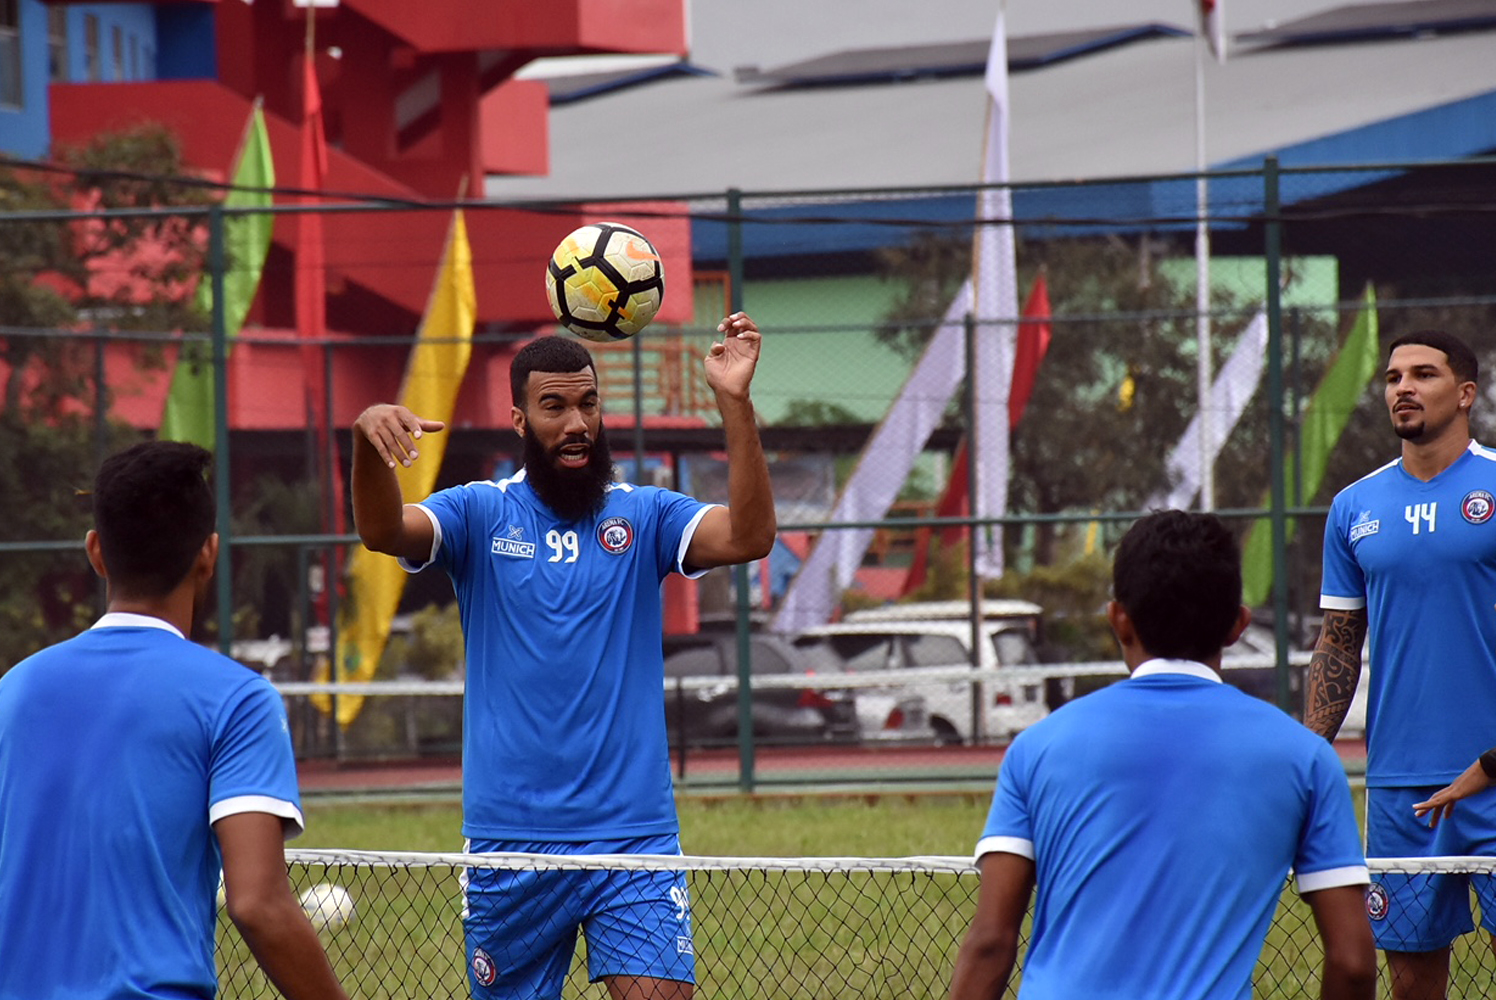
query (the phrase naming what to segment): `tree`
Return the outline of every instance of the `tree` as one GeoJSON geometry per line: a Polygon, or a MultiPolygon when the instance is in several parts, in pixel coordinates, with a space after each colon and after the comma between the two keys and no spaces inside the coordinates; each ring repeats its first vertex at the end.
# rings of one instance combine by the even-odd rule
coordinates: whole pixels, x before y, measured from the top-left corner
{"type": "MultiPolygon", "coordinates": [[[[1198,407],[1196,313],[1193,290],[1168,279],[1161,264],[1171,256],[1171,244],[1146,236],[1107,236],[1022,242],[1019,248],[1019,288],[1029,288],[1039,267],[1045,266],[1053,310],[1053,337],[1027,410],[1011,439],[1009,508],[1016,512],[1083,514],[1141,509],[1169,484],[1166,459],[1198,407]]],[[[969,269],[968,241],[922,237],[906,249],[883,252],[886,278],[905,287],[878,332],[880,339],[913,357],[918,355],[969,269]]],[[[1270,450],[1265,392],[1260,387],[1216,467],[1217,506],[1253,507],[1261,502],[1270,450]]],[[[1214,328],[1212,370],[1218,370],[1259,304],[1213,292],[1214,328]]],[[[1311,388],[1338,345],[1332,321],[1311,316],[1301,324],[1300,379],[1311,388]]],[[[1041,524],[1035,532],[1035,559],[1041,566],[1055,561],[1061,527],[1041,524]]],[[[959,426],[962,415],[953,403],[946,420],[959,426]]],[[[1007,532],[1010,547],[1016,545],[1020,532],[1007,532]]]]}
{"type": "MultiPolygon", "coordinates": [[[[0,213],[80,211],[70,220],[8,218],[0,231],[0,363],[4,384],[0,405],[0,489],[11,503],[0,538],[12,542],[80,540],[91,519],[85,494],[101,457],[138,437],[137,432],[109,418],[110,390],[95,377],[101,334],[127,330],[180,331],[206,328],[187,293],[202,264],[202,230],[188,215],[103,220],[81,213],[94,209],[201,206],[208,195],[186,175],[177,139],[163,127],[144,126],[59,153],[57,167],[47,170],[0,169],[0,213]]],[[[80,547],[74,551],[36,550],[9,554],[0,583],[0,671],[42,646],[73,634],[97,613],[97,588],[80,547]]],[[[139,352],[140,364],[160,364],[159,349],[139,352]]]]}

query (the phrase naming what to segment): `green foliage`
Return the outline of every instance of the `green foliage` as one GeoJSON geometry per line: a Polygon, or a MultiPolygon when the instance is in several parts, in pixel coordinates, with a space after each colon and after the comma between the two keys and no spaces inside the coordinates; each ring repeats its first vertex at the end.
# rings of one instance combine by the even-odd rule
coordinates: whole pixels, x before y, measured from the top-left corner
{"type": "Polygon", "coordinates": [[[415,673],[427,679],[442,680],[461,675],[464,661],[465,649],[458,607],[455,602],[442,606],[431,604],[412,614],[409,633],[388,646],[380,667],[380,676],[393,676],[399,673],[415,673]]]}
{"type": "Polygon", "coordinates": [[[1120,655],[1103,610],[1110,595],[1111,559],[1101,552],[1089,552],[1062,563],[1036,566],[1028,572],[1008,572],[1000,580],[988,581],[984,587],[984,596],[1016,598],[1035,602],[1045,609],[1042,652],[1046,659],[1069,662],[1093,661],[1115,659],[1120,655]]]}
{"type": "Polygon", "coordinates": [[[797,399],[789,403],[779,423],[788,426],[821,426],[826,425],[859,424],[863,421],[850,410],[840,404],[820,399],[797,399]]]}
{"type": "Polygon", "coordinates": [[[969,240],[921,233],[906,246],[884,248],[875,252],[883,280],[897,284],[896,297],[884,319],[875,330],[876,339],[913,361],[919,358],[933,330],[931,320],[942,316],[971,269],[971,245],[969,240]]]}
{"type": "MultiPolygon", "coordinates": [[[[90,488],[93,447],[90,427],[74,418],[51,425],[29,425],[13,414],[0,414],[0,442],[7,459],[0,463],[0,491],[12,508],[0,529],[0,539],[13,542],[66,539],[80,543],[90,523],[88,499],[77,494],[90,488]]],[[[75,550],[7,553],[4,573],[0,575],[0,672],[42,647],[86,628],[96,611],[96,580],[80,544],[75,550]]]]}
{"type": "MultiPolygon", "coordinates": [[[[201,236],[182,216],[97,220],[7,219],[0,231],[0,325],[9,329],[0,340],[0,366],[6,373],[0,401],[0,489],[12,506],[1,536],[10,541],[81,540],[90,520],[87,505],[77,502],[74,491],[88,489],[101,457],[139,438],[139,433],[109,420],[110,387],[95,383],[100,334],[126,329],[202,329],[203,321],[180,283],[201,268],[201,236]],[[148,271],[134,270],[141,261],[152,262],[148,271]]],[[[163,178],[179,177],[186,171],[176,139],[159,126],[144,126],[59,153],[58,159],[85,172],[42,177],[0,169],[0,214],[89,208],[134,208],[204,203],[201,188],[160,179],[129,179],[112,172],[123,171],[163,178]]],[[[10,554],[0,584],[0,669],[86,625],[96,611],[97,585],[81,551],[10,554]]],[[[140,353],[141,364],[160,363],[154,351],[140,353]]]]}
{"type": "MultiPolygon", "coordinates": [[[[299,622],[293,603],[306,587],[297,550],[288,546],[252,545],[235,549],[232,566],[235,600],[235,637],[260,636],[266,619],[276,623],[272,630],[300,636],[306,623],[299,622]]],[[[268,475],[256,479],[233,497],[231,527],[235,536],[267,536],[279,534],[315,534],[321,530],[321,496],[305,483],[268,475]]],[[[320,558],[320,550],[308,554],[310,559],[320,558]]]]}

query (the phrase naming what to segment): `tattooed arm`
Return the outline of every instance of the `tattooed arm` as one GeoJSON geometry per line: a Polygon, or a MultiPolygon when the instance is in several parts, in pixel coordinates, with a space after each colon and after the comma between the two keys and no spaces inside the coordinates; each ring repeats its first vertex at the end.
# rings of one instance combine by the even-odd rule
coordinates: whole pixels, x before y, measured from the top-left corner
{"type": "Polygon", "coordinates": [[[1363,608],[1352,610],[1326,610],[1322,630],[1309,664],[1305,696],[1305,725],[1328,740],[1332,740],[1339,730],[1346,716],[1360,677],[1362,650],[1367,631],[1367,611],[1363,608]]]}

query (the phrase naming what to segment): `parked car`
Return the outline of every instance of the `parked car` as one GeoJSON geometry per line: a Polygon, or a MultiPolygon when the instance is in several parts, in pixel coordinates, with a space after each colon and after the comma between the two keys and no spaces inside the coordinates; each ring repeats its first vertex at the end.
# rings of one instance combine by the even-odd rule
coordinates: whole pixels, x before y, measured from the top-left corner
{"type": "MultiPolygon", "coordinates": [[[[926,704],[929,725],[940,743],[958,743],[1009,738],[1048,714],[1041,681],[969,681],[958,678],[931,678],[932,669],[971,667],[971,625],[955,613],[970,606],[962,601],[901,605],[850,614],[843,622],[811,628],[793,638],[793,645],[804,652],[826,645],[840,657],[848,671],[908,671],[910,677],[882,688],[885,692],[920,696],[926,704]],[[931,616],[919,617],[921,611],[931,611],[931,616]]],[[[1034,642],[1042,609],[1028,602],[986,602],[982,606],[985,617],[980,626],[984,642],[979,643],[977,666],[985,670],[1037,663],[1034,642]]]]}
{"type": "MultiPolygon", "coordinates": [[[[756,741],[768,744],[856,743],[861,737],[854,692],[847,688],[824,687],[814,684],[815,675],[838,672],[841,664],[832,656],[818,658],[795,650],[779,636],[768,634],[750,635],[750,660],[753,679],[796,676],[803,682],[790,685],[753,685],[751,699],[752,732],[756,741]]],[[[737,742],[739,730],[737,636],[730,633],[700,633],[688,637],[666,637],[665,678],[665,705],[668,735],[673,746],[683,741],[692,746],[728,745],[737,742]]]]}

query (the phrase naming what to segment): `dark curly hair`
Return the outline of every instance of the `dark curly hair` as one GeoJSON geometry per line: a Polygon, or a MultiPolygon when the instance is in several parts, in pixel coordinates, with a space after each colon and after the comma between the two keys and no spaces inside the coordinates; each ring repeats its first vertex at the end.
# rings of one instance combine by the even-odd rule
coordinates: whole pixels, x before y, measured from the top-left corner
{"type": "Polygon", "coordinates": [[[1201,661],[1215,657],[1222,649],[1239,613],[1242,592],[1240,551],[1234,536],[1219,518],[1211,514],[1170,510],[1153,512],[1134,523],[1118,545],[1113,564],[1113,596],[1126,611],[1145,650],[1153,656],[1201,661]]]}
{"type": "Polygon", "coordinates": [[[590,351],[574,338],[558,335],[539,338],[525,345],[516,355],[511,365],[510,376],[513,405],[524,410],[526,403],[525,392],[530,372],[559,373],[579,372],[591,366],[595,372],[596,366],[590,351]]]}
{"type": "Polygon", "coordinates": [[[161,597],[173,590],[187,576],[199,551],[215,528],[215,497],[208,476],[212,463],[212,453],[194,444],[167,441],[153,441],[134,445],[106,459],[97,474],[92,495],[93,514],[102,557],[114,589],[133,596],[161,597]]]}

